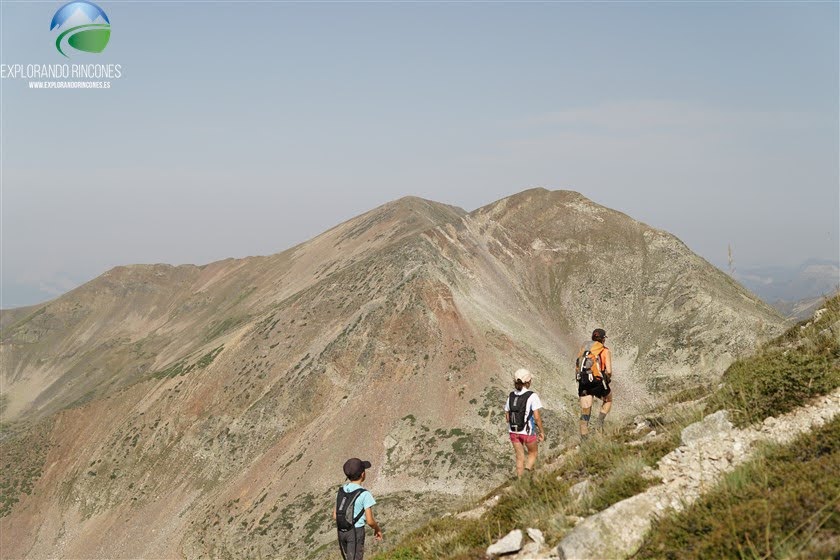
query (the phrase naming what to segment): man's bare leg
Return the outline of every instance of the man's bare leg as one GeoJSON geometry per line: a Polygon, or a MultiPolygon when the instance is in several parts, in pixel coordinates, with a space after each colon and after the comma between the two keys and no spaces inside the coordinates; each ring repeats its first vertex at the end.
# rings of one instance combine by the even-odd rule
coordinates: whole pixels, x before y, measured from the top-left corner
{"type": "Polygon", "coordinates": [[[606,415],[610,412],[612,404],[612,394],[610,393],[603,399],[598,419],[597,420],[597,428],[599,431],[603,431],[604,422],[606,415]]]}
{"type": "Polygon", "coordinates": [[[581,414],[580,421],[580,433],[582,440],[587,438],[589,431],[589,423],[593,401],[593,397],[589,395],[580,397],[581,414]]]}

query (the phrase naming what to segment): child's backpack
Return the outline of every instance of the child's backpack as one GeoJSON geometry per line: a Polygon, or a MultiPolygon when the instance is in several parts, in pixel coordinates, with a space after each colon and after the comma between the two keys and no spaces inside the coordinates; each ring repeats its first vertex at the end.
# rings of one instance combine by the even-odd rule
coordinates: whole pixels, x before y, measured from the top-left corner
{"type": "Polygon", "coordinates": [[[533,393],[533,391],[527,391],[519,396],[514,392],[510,392],[508,405],[509,411],[509,423],[511,432],[520,432],[525,429],[527,423],[530,419],[532,412],[526,416],[525,412],[528,399],[533,393]]]}
{"type": "Polygon", "coordinates": [[[605,347],[601,342],[593,341],[583,346],[576,361],[576,381],[581,382],[581,380],[591,383],[596,379],[602,379],[600,354],[605,347]]]}
{"type": "Polygon", "coordinates": [[[343,487],[339,487],[336,502],[336,517],[337,527],[340,532],[345,532],[354,529],[356,523],[364,514],[364,508],[362,508],[359,514],[355,516],[353,514],[356,500],[360,494],[366,491],[364,488],[359,488],[350,492],[345,492],[343,487]]]}

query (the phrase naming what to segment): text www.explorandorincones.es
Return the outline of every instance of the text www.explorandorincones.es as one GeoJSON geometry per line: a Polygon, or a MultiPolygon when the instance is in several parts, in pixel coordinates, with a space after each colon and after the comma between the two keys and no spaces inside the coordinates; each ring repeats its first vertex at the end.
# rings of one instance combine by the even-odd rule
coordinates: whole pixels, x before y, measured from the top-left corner
{"type": "Polygon", "coordinates": [[[92,81],[29,81],[29,89],[111,89],[111,81],[90,82],[92,81]]]}

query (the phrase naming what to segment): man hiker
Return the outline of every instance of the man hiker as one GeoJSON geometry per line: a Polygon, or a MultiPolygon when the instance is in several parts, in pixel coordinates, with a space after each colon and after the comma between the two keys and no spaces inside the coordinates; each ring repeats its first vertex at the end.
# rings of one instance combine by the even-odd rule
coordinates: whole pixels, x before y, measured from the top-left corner
{"type": "Polygon", "coordinates": [[[382,530],[374,518],[371,507],[376,503],[371,493],[360,485],[366,480],[366,469],[371,468],[371,463],[357,458],[351,458],[346,461],[343,467],[344,474],[350,481],[339,489],[333,514],[337,524],[339,545],[343,560],[362,560],[364,554],[365,524],[370,525],[374,531],[374,535],[377,540],[382,540],[382,530]]]}
{"type": "Polygon", "coordinates": [[[537,393],[530,390],[532,379],[531,373],[525,369],[518,369],[514,375],[514,391],[510,393],[504,407],[505,417],[509,430],[509,434],[515,453],[516,470],[517,476],[521,477],[524,471],[532,472],[537,458],[538,450],[538,443],[545,439],[540,412],[542,406],[541,401],[537,393]],[[527,460],[525,453],[527,448],[527,460]]]}
{"type": "Polygon", "coordinates": [[[612,394],[609,386],[613,372],[610,351],[604,344],[607,337],[605,330],[600,327],[593,331],[591,341],[584,344],[579,353],[576,363],[576,374],[581,411],[580,422],[580,434],[582,442],[587,439],[589,432],[589,426],[593,402],[593,398],[599,398],[602,402],[596,425],[598,431],[603,430],[604,419],[611,409],[612,401],[612,394]]]}

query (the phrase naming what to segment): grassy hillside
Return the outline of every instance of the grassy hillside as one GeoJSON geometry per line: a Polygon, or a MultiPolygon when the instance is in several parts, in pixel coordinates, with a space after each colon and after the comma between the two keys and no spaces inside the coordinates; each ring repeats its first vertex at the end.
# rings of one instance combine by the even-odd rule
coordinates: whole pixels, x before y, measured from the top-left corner
{"type": "Polygon", "coordinates": [[[43,421],[32,426],[13,427],[0,425],[0,493],[0,517],[4,517],[10,513],[14,505],[19,502],[22,495],[31,495],[35,482],[43,470],[46,454],[50,447],[49,434],[52,428],[52,421],[43,421]]]}
{"type": "MultiPolygon", "coordinates": [[[[513,529],[533,526],[542,530],[548,543],[557,543],[581,516],[591,515],[658,482],[645,475],[647,468],[679,445],[681,429],[703,415],[721,408],[729,409],[736,424],[745,425],[790,411],[816,397],[840,387],[840,296],[836,296],[811,319],[795,325],[779,337],[758,348],[753,356],[736,361],[726,371],[718,388],[698,387],[679,393],[658,410],[645,415],[645,422],[655,427],[654,437],[644,436],[631,425],[622,426],[582,448],[573,448],[547,459],[532,478],[510,482],[488,495],[500,498],[477,520],[446,515],[412,532],[389,550],[374,557],[378,560],[467,559],[482,557],[487,546],[513,529]],[[569,489],[584,479],[597,480],[594,488],[583,496],[569,489]]],[[[771,447],[729,475],[720,486],[682,514],[659,520],[638,558],[775,557],[802,554],[808,557],[826,555],[840,543],[840,489],[835,472],[840,461],[840,421],[836,421],[786,447],[771,447]]]]}
{"type": "Polygon", "coordinates": [[[840,385],[840,294],[828,300],[823,308],[817,311],[812,319],[800,322],[775,339],[767,343],[753,356],[735,361],[724,374],[722,386],[713,395],[712,402],[715,409],[725,408],[730,410],[737,424],[745,425],[765,418],[787,412],[800,405],[809,398],[829,392],[840,385]]]}

